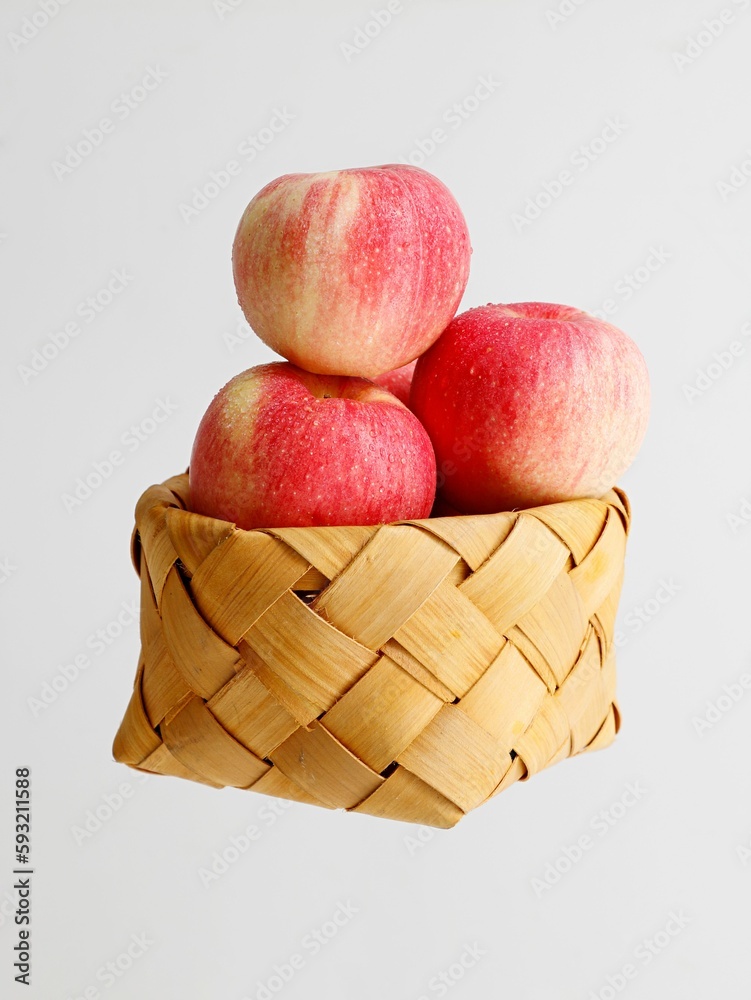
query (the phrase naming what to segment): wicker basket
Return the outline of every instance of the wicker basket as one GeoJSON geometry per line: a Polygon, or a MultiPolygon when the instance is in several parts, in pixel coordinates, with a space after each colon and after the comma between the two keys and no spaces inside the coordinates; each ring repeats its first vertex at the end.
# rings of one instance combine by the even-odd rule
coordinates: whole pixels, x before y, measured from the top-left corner
{"type": "Polygon", "coordinates": [[[137,769],[192,779],[215,787],[232,786],[318,805],[446,828],[495,794],[568,756],[609,745],[618,729],[613,636],[630,514],[626,496],[616,488],[600,500],[577,500],[514,513],[439,518],[368,527],[287,528],[249,531],[189,511],[187,474],[146,490],[137,505],[132,557],[141,578],[141,655],[132,697],[114,742],[114,758],[137,769]]]}

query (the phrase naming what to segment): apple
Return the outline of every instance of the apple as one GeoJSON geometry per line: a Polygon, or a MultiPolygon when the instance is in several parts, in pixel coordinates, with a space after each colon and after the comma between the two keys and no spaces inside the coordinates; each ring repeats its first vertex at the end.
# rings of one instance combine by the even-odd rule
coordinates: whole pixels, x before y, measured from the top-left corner
{"type": "Polygon", "coordinates": [[[407,406],[409,406],[409,401],[411,384],[416,364],[416,359],[414,361],[379,376],[374,379],[375,382],[388,390],[407,406]]]}
{"type": "Polygon", "coordinates": [[[234,522],[240,528],[328,525],[367,525],[428,516],[434,500],[436,479],[435,458],[428,435],[416,417],[393,394],[363,378],[312,374],[284,361],[254,367],[234,377],[216,394],[200,423],[193,447],[189,472],[191,509],[195,512],[234,522]]]}
{"type": "Polygon", "coordinates": [[[239,303],[251,327],[268,346],[293,363],[315,373],[354,375],[373,378],[416,359],[439,335],[456,313],[468,280],[471,249],[466,222],[455,199],[442,182],[425,170],[406,165],[395,164],[322,173],[288,174],[270,182],[250,201],[238,225],[232,252],[234,278],[239,303]]]}
{"type": "Polygon", "coordinates": [[[609,490],[635,458],[647,427],[650,396],[647,366],[636,344],[622,330],[570,306],[534,302],[476,307],[456,317],[436,342],[417,362],[411,393],[411,407],[427,429],[435,448],[442,498],[466,513],[485,513],[534,506],[576,498],[599,497],[609,490]]]}

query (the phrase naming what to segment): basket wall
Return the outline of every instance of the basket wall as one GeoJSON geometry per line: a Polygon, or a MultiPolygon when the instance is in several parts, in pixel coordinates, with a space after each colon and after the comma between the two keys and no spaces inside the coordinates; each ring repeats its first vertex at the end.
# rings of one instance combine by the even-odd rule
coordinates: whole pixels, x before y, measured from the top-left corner
{"type": "Polygon", "coordinates": [[[187,778],[217,787],[232,786],[309,803],[438,827],[451,827],[465,814],[505,788],[570,755],[607,746],[618,732],[613,635],[630,514],[626,495],[616,489],[600,500],[578,500],[519,512],[432,519],[369,527],[295,528],[243,531],[231,524],[189,512],[187,474],[148,489],[137,504],[132,556],[141,579],[141,652],[133,694],[114,742],[115,759],[142,770],[187,778]]]}

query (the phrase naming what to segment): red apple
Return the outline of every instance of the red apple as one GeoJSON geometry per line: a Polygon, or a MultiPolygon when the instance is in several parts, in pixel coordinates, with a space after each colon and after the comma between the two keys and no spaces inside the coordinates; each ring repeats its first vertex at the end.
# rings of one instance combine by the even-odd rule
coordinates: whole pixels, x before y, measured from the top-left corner
{"type": "Polygon", "coordinates": [[[240,220],[233,246],[233,271],[238,300],[251,327],[272,349],[299,366],[313,372],[374,377],[412,361],[434,341],[455,314],[467,283],[471,250],[467,226],[458,204],[443,183],[426,171],[407,165],[387,165],[322,173],[285,175],[269,183],[251,201],[240,220]]]}
{"type": "Polygon", "coordinates": [[[249,369],[229,381],[214,398],[200,424],[193,448],[190,467],[190,506],[193,511],[233,522],[242,528],[293,526],[375,524],[429,516],[435,493],[435,460],[429,437],[415,416],[389,392],[363,378],[315,375],[287,363],[276,362],[249,369]]]}
{"type": "Polygon", "coordinates": [[[411,390],[411,406],[430,434],[438,465],[438,484],[445,499],[466,513],[487,513],[586,497],[599,497],[608,491],[632,462],[644,436],[648,420],[650,394],[647,366],[636,344],[621,330],[584,312],[566,306],[537,302],[477,307],[456,317],[437,341],[418,361],[411,390]]]}
{"type": "Polygon", "coordinates": [[[409,406],[410,389],[416,363],[415,360],[407,364],[377,377],[374,381],[395,395],[404,405],[409,406]]]}

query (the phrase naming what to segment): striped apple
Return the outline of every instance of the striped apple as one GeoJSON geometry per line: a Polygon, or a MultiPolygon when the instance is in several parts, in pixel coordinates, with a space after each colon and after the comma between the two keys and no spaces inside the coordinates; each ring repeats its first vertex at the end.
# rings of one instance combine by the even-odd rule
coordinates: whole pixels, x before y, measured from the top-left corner
{"type": "Polygon", "coordinates": [[[467,284],[471,250],[467,224],[454,197],[440,180],[418,167],[395,165],[281,176],[267,185],[249,203],[240,221],[233,244],[233,272],[239,303],[251,327],[268,346],[291,362],[312,372],[375,377],[414,360],[433,343],[455,314],[467,284]]]}

